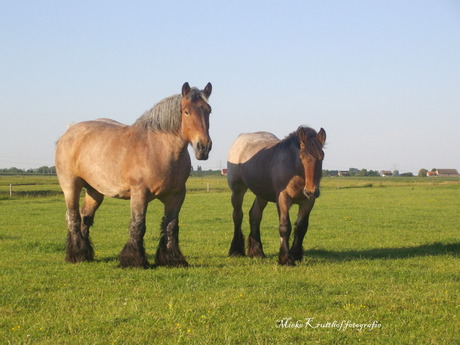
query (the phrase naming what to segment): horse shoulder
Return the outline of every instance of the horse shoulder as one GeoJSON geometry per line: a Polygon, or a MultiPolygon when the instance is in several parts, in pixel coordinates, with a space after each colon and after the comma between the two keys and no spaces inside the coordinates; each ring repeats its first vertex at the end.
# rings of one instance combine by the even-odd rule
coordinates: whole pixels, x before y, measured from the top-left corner
{"type": "MultiPolygon", "coordinates": [[[[178,142],[177,137],[167,133],[156,132],[145,132],[142,141],[138,141],[135,147],[133,147],[133,158],[139,163],[126,166],[130,171],[129,173],[134,180],[142,180],[142,182],[152,195],[160,196],[167,192],[171,192],[180,191],[185,188],[185,184],[191,169],[191,161],[189,153],[186,146],[182,148],[178,147],[178,142]]],[[[142,134],[133,132],[135,138],[139,138],[142,134]]]]}

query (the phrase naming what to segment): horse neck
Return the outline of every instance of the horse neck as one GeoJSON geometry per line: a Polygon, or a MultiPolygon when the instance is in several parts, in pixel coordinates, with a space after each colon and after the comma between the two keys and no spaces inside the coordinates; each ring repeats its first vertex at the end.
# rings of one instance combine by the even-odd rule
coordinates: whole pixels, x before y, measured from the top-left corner
{"type": "Polygon", "coordinates": [[[158,132],[150,132],[149,134],[150,140],[156,142],[161,141],[163,149],[163,154],[169,154],[173,157],[178,157],[184,153],[188,154],[187,146],[188,148],[188,142],[183,140],[179,135],[174,134],[170,133],[158,132]]]}
{"type": "Polygon", "coordinates": [[[275,146],[276,150],[276,154],[280,155],[283,161],[287,161],[285,157],[289,157],[288,161],[295,170],[296,173],[303,176],[304,172],[303,166],[299,156],[300,149],[296,140],[292,139],[287,139],[286,141],[282,141],[275,146]]]}
{"type": "Polygon", "coordinates": [[[182,139],[180,135],[176,133],[171,133],[159,131],[154,131],[148,128],[135,124],[131,127],[135,133],[134,134],[136,138],[142,138],[147,141],[148,145],[152,147],[158,148],[163,156],[168,156],[174,159],[174,158],[179,159],[184,153],[188,155],[187,146],[188,148],[188,142],[182,139]]]}

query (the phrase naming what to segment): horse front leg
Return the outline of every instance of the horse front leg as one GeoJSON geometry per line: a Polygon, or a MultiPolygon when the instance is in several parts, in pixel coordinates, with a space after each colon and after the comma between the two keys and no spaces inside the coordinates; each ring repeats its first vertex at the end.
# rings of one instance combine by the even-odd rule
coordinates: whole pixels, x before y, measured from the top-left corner
{"type": "Polygon", "coordinates": [[[185,189],[181,193],[162,200],[165,206],[165,212],[161,226],[161,235],[159,245],[156,254],[156,265],[161,266],[183,267],[187,267],[188,264],[179,247],[179,213],[185,197],[185,189]]]}
{"type": "Polygon", "coordinates": [[[125,245],[119,256],[120,264],[121,267],[133,267],[148,268],[149,264],[146,256],[143,239],[146,231],[146,224],[145,219],[148,202],[145,193],[133,193],[131,196],[131,220],[129,230],[130,239],[128,241],[125,245]]]}
{"type": "Polygon", "coordinates": [[[291,205],[291,201],[289,197],[283,193],[281,193],[278,198],[277,202],[277,206],[279,217],[280,248],[279,255],[279,264],[282,265],[295,266],[295,261],[289,254],[289,239],[291,232],[292,228],[289,215],[289,210],[291,205]]]}
{"type": "Polygon", "coordinates": [[[309,220],[309,216],[312,209],[314,205],[315,199],[311,200],[307,200],[299,205],[299,211],[297,220],[295,226],[294,239],[293,244],[290,250],[290,255],[294,260],[301,261],[304,253],[304,249],[302,245],[304,237],[308,229],[309,220]]]}
{"type": "Polygon", "coordinates": [[[95,213],[101,204],[104,198],[104,196],[95,190],[91,188],[87,188],[83,205],[80,212],[81,222],[81,236],[88,260],[92,260],[94,256],[94,251],[93,246],[91,242],[90,235],[90,227],[93,226],[95,213]]]}

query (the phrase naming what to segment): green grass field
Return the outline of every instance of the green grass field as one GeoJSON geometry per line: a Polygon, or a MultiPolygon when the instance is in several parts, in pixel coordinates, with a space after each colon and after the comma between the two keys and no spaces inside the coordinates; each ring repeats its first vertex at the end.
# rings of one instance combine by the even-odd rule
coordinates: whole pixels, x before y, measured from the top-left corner
{"type": "MultiPolygon", "coordinates": [[[[310,227],[304,242],[305,259],[295,267],[280,267],[277,263],[279,241],[275,205],[267,206],[262,224],[262,239],[267,259],[227,258],[233,231],[231,216],[230,193],[223,177],[190,178],[188,185],[189,191],[180,216],[181,248],[191,266],[187,268],[123,269],[117,267],[117,257],[128,237],[129,201],[106,199],[97,214],[92,234],[97,259],[92,263],[70,264],[64,262],[66,233],[65,208],[55,177],[16,177],[0,176],[0,344],[396,344],[460,344],[460,306],[460,179],[397,178],[385,179],[323,178],[322,193],[310,217],[310,227]],[[17,193],[9,199],[9,183],[17,193]]],[[[147,221],[146,248],[151,263],[158,243],[162,205],[155,201],[150,204],[147,221]]],[[[245,235],[248,234],[247,213],[254,197],[248,192],[245,202],[245,235]]]]}

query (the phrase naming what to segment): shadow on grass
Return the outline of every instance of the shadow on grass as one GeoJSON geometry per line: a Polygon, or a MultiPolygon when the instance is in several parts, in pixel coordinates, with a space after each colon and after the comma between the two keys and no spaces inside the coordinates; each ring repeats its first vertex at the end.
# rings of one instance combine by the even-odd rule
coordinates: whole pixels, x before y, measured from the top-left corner
{"type": "MultiPolygon", "coordinates": [[[[229,259],[228,255],[224,254],[220,255],[215,255],[211,257],[208,257],[208,259],[213,259],[218,258],[222,261],[216,264],[215,262],[210,263],[206,262],[202,262],[202,258],[197,256],[185,256],[187,261],[189,262],[189,266],[182,267],[168,266],[160,266],[156,265],[155,260],[155,254],[147,254],[147,258],[149,262],[147,269],[166,268],[172,269],[179,268],[191,269],[204,268],[214,267],[215,268],[222,268],[232,266],[228,261],[229,259]]],[[[108,256],[106,257],[97,257],[92,261],[98,263],[114,263],[116,267],[121,268],[119,265],[119,256],[108,256]]],[[[246,260],[246,265],[256,264],[257,262],[260,264],[257,260],[264,260],[259,258],[259,259],[246,260]]],[[[248,257],[242,257],[243,259],[248,257]]],[[[238,264],[241,265],[241,262],[238,264]]]]}
{"type": "MultiPolygon", "coordinates": [[[[304,252],[304,260],[312,259],[336,261],[374,260],[377,259],[400,259],[425,256],[434,256],[451,255],[456,257],[460,257],[460,242],[454,243],[443,243],[437,242],[435,243],[422,245],[414,247],[390,248],[382,248],[366,250],[335,251],[331,251],[320,249],[312,249],[304,252]]],[[[232,266],[227,260],[228,256],[223,254],[218,257],[222,259],[222,263],[217,265],[214,263],[208,265],[207,263],[193,264],[194,261],[199,261],[197,257],[185,257],[193,262],[187,268],[220,267],[232,266]]],[[[265,259],[258,258],[249,260],[243,260],[249,257],[234,258],[235,261],[240,261],[239,266],[243,261],[247,265],[259,264],[265,260],[271,260],[278,257],[278,252],[271,254],[267,254],[265,259]]],[[[109,256],[107,257],[95,258],[94,262],[109,263],[113,263],[118,264],[119,260],[119,256],[109,256]]],[[[150,264],[148,268],[153,269],[157,268],[154,254],[147,255],[150,264]]]]}
{"type": "Polygon", "coordinates": [[[324,259],[336,261],[349,261],[367,259],[365,260],[382,259],[399,259],[410,258],[420,256],[431,256],[452,255],[458,257],[460,256],[460,242],[446,244],[437,242],[432,244],[427,244],[414,247],[390,248],[383,248],[366,250],[348,251],[331,251],[319,249],[313,249],[305,251],[305,258],[311,258],[324,259]]]}

